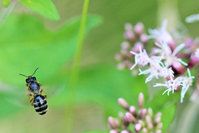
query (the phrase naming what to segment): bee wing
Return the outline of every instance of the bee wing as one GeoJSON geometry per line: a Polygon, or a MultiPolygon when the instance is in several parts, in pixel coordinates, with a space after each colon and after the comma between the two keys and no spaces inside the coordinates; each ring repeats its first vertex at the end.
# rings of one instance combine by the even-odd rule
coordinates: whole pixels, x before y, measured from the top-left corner
{"type": "MultiPolygon", "coordinates": [[[[29,92],[26,87],[22,88],[10,87],[9,89],[5,89],[1,90],[0,88],[0,94],[1,100],[7,101],[5,102],[9,104],[14,104],[14,105],[22,107],[26,107],[30,105],[30,100],[32,99],[29,99],[27,95],[29,92]]],[[[41,89],[44,89],[43,95],[47,95],[47,97],[53,97],[57,95],[62,89],[64,89],[65,86],[63,85],[59,85],[61,86],[42,86],[41,89]]],[[[0,87],[1,89],[1,85],[0,83],[0,87]]]]}
{"type": "Polygon", "coordinates": [[[27,106],[28,105],[28,101],[29,101],[27,97],[26,96],[26,91],[22,90],[24,89],[18,88],[13,88],[13,89],[4,91],[0,91],[1,99],[11,104],[15,104],[15,105],[23,107],[23,106],[27,106]]]}
{"type": "Polygon", "coordinates": [[[24,107],[28,105],[28,102],[26,102],[26,100],[29,101],[27,99],[23,98],[18,99],[20,98],[6,98],[8,99],[4,99],[8,102],[14,104],[21,107],[24,107]]]}
{"type": "Polygon", "coordinates": [[[55,96],[61,91],[65,88],[65,85],[60,85],[58,86],[42,86],[41,90],[42,89],[44,89],[44,90],[43,94],[45,95],[49,95],[46,97],[51,97],[55,96]]]}

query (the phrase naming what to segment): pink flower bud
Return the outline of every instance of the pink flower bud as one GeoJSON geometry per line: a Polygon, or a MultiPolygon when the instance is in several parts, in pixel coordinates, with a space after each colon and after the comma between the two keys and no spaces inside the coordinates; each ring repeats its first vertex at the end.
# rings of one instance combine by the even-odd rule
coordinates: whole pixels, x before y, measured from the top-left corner
{"type": "Polygon", "coordinates": [[[136,124],[134,127],[134,128],[136,132],[140,132],[142,127],[141,124],[136,124]]]}
{"type": "Polygon", "coordinates": [[[122,56],[120,54],[116,54],[115,57],[115,58],[117,61],[121,61],[122,60],[122,56]]]}
{"type": "Polygon", "coordinates": [[[161,129],[163,127],[163,123],[161,122],[159,123],[158,123],[156,127],[157,129],[161,129]]]}
{"type": "Polygon", "coordinates": [[[127,118],[129,122],[135,124],[136,123],[136,119],[131,113],[127,112],[126,114],[126,118],[127,118]]]}
{"type": "Polygon", "coordinates": [[[122,49],[128,49],[129,47],[129,43],[127,42],[123,42],[121,45],[122,49]]]}
{"type": "Polygon", "coordinates": [[[120,70],[124,69],[125,67],[126,66],[122,63],[120,63],[117,65],[117,69],[120,70]]]}
{"type": "Polygon", "coordinates": [[[195,56],[192,56],[188,64],[188,68],[192,68],[193,67],[199,62],[199,58],[195,56]]]}
{"type": "Polygon", "coordinates": [[[121,53],[122,55],[126,55],[130,52],[125,49],[121,49],[121,53]]]}
{"type": "Polygon", "coordinates": [[[144,133],[148,133],[148,132],[147,128],[143,128],[142,131],[144,133]]]}
{"type": "Polygon", "coordinates": [[[144,124],[142,120],[138,120],[137,124],[145,125],[144,124]]]}
{"type": "Polygon", "coordinates": [[[124,126],[128,127],[129,123],[128,119],[125,114],[123,121],[124,126]]]}
{"type": "Polygon", "coordinates": [[[132,66],[132,63],[130,61],[126,60],[125,59],[124,64],[125,66],[129,68],[133,67],[132,66]]]}
{"type": "Polygon", "coordinates": [[[111,129],[109,133],[119,133],[117,130],[113,129],[112,130],[111,129]]]}
{"type": "Polygon", "coordinates": [[[185,45],[187,48],[191,48],[194,43],[194,40],[191,38],[186,38],[185,41],[185,45]]]}
{"type": "MultiPolygon", "coordinates": [[[[132,58],[133,56],[129,51],[126,55],[126,56],[128,59],[126,60],[130,60],[134,58],[132,58]]],[[[131,62],[131,64],[132,64],[132,63],[131,62]]]]}
{"type": "Polygon", "coordinates": [[[135,36],[133,32],[131,31],[126,31],[124,34],[124,38],[128,39],[129,40],[135,40],[135,36]]]}
{"type": "Polygon", "coordinates": [[[109,126],[114,129],[118,127],[119,126],[119,122],[118,119],[112,118],[114,117],[109,117],[108,120],[109,126]]]}
{"type": "Polygon", "coordinates": [[[141,35],[142,34],[144,29],[144,25],[140,22],[136,24],[134,28],[134,30],[137,35],[141,35]]]}
{"type": "Polygon", "coordinates": [[[171,39],[168,43],[168,44],[172,51],[174,51],[174,50],[176,47],[176,45],[174,41],[172,40],[171,39]]]}
{"type": "Polygon", "coordinates": [[[134,106],[130,106],[129,109],[130,113],[133,115],[137,114],[136,113],[136,108],[134,106]]]}
{"type": "Polygon", "coordinates": [[[144,49],[144,47],[142,43],[138,42],[136,43],[135,44],[132,51],[137,53],[141,50],[139,49],[144,49]]]}
{"type": "Polygon", "coordinates": [[[146,118],[146,122],[152,122],[151,116],[150,115],[146,115],[145,120],[146,118]]]}
{"type": "Polygon", "coordinates": [[[145,118],[147,111],[146,109],[142,109],[140,112],[139,118],[140,117],[141,119],[145,118]]]}
{"type": "Polygon", "coordinates": [[[153,115],[153,113],[152,108],[149,108],[148,110],[148,114],[150,115],[151,118],[153,115]]]}
{"type": "Polygon", "coordinates": [[[162,133],[162,130],[159,129],[158,131],[157,129],[155,133],[162,133]]]}
{"type": "Polygon", "coordinates": [[[144,105],[144,97],[143,93],[140,93],[138,99],[139,108],[142,109],[144,105]]]}
{"type": "Polygon", "coordinates": [[[128,31],[132,31],[132,25],[130,23],[126,23],[125,26],[125,30],[128,31]]]}
{"type": "Polygon", "coordinates": [[[147,122],[147,126],[150,131],[153,127],[153,124],[151,122],[147,122]]]}
{"type": "Polygon", "coordinates": [[[129,110],[129,105],[123,98],[119,98],[118,101],[119,104],[123,109],[128,110],[129,110]]]}
{"type": "Polygon", "coordinates": [[[138,74],[138,71],[134,69],[132,72],[132,75],[135,76],[138,74]]]}
{"type": "Polygon", "coordinates": [[[128,130],[122,130],[121,133],[132,133],[128,130]]]}
{"type": "Polygon", "coordinates": [[[154,120],[156,124],[160,122],[161,120],[161,114],[162,116],[161,112],[158,112],[156,115],[154,120]]]}
{"type": "Polygon", "coordinates": [[[174,75],[177,75],[175,76],[180,75],[184,73],[186,69],[182,66],[182,64],[178,62],[174,62],[172,65],[172,68],[174,72],[174,75]]]}
{"type": "Polygon", "coordinates": [[[140,37],[141,42],[146,43],[148,42],[148,36],[146,34],[142,34],[140,37]]]}

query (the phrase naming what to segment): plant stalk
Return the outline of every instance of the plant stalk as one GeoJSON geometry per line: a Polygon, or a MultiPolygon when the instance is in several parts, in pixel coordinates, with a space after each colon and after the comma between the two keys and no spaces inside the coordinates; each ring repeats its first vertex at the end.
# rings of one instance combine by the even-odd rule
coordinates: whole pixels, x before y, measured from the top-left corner
{"type": "Polygon", "coordinates": [[[85,35],[85,29],[87,17],[88,10],[89,4],[89,0],[84,0],[83,10],[82,13],[82,17],[81,19],[79,31],[77,45],[75,54],[73,62],[72,69],[69,86],[69,91],[67,95],[69,100],[69,103],[67,107],[66,106],[65,117],[66,123],[64,123],[64,125],[66,124],[66,129],[65,127],[64,133],[72,133],[74,120],[75,102],[76,98],[77,86],[79,75],[80,66],[82,51],[83,43],[85,35]]]}

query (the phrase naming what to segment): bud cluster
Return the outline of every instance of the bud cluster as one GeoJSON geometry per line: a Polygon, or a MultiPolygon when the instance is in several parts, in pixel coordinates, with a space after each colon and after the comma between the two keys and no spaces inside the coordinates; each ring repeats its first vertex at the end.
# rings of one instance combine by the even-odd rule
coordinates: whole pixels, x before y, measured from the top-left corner
{"type": "Polygon", "coordinates": [[[159,112],[155,114],[153,114],[153,112],[151,108],[146,109],[145,107],[144,109],[144,97],[143,93],[140,93],[138,99],[138,103],[139,107],[137,110],[135,106],[130,106],[123,98],[119,98],[118,101],[119,105],[125,110],[126,110],[126,113],[119,112],[119,118],[115,118],[111,117],[108,118],[108,122],[110,127],[111,128],[110,133],[134,133],[132,132],[141,133],[161,133],[163,124],[161,121],[161,112],[159,112]],[[133,132],[132,129],[129,127],[132,126],[134,127],[133,132]]]}
{"type": "Polygon", "coordinates": [[[146,43],[147,45],[148,41],[148,37],[144,32],[144,25],[141,23],[137,23],[133,28],[131,24],[127,23],[126,25],[125,23],[125,28],[124,39],[125,37],[126,41],[122,42],[121,46],[121,50],[119,54],[116,54],[115,58],[118,62],[118,69],[130,68],[132,65],[133,56],[134,55],[130,54],[130,51],[138,52],[140,47],[143,48],[146,43]]]}

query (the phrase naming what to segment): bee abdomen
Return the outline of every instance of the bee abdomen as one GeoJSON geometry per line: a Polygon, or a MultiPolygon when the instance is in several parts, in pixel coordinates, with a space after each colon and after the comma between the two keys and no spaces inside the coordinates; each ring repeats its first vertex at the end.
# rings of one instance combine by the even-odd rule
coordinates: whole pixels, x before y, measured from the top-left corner
{"type": "Polygon", "coordinates": [[[33,106],[35,107],[35,111],[39,113],[41,115],[45,114],[46,113],[48,108],[48,104],[46,103],[45,105],[39,106],[33,106]]]}
{"type": "Polygon", "coordinates": [[[34,104],[35,111],[41,115],[45,114],[47,112],[48,106],[47,102],[44,96],[40,95],[37,95],[36,97],[35,95],[34,104]]]}

